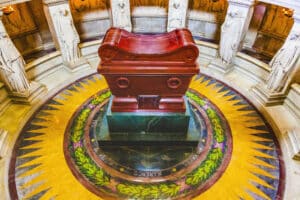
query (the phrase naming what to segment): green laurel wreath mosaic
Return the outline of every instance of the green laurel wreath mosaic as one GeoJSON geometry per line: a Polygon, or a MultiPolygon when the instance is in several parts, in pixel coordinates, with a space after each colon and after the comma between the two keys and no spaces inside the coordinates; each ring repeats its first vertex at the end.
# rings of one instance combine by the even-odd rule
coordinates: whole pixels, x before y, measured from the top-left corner
{"type": "Polygon", "coordinates": [[[180,177],[176,177],[175,180],[156,183],[140,183],[122,179],[118,177],[113,177],[107,173],[104,169],[95,162],[88,153],[84,143],[84,130],[88,119],[92,111],[111,96],[111,91],[99,91],[101,92],[88,100],[88,101],[75,116],[70,130],[69,149],[72,158],[78,169],[86,178],[86,179],[100,190],[113,193],[119,197],[124,197],[132,199],[157,199],[184,196],[190,192],[194,188],[205,184],[217,171],[223,162],[227,149],[227,137],[224,125],[224,120],[219,113],[207,99],[192,91],[188,91],[185,95],[205,111],[208,117],[212,127],[213,142],[204,160],[191,172],[180,177]],[[112,179],[118,184],[112,185],[112,179]],[[179,183],[183,180],[183,184],[179,183]]]}

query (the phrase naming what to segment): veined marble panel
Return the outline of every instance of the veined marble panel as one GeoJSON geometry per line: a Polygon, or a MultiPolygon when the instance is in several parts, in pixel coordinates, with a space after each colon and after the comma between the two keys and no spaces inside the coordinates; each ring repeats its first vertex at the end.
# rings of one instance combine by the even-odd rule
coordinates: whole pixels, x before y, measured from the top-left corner
{"type": "Polygon", "coordinates": [[[73,16],[76,28],[80,37],[82,41],[91,40],[91,39],[95,40],[97,38],[101,37],[106,33],[107,29],[111,27],[111,22],[109,12],[109,10],[88,10],[90,11],[82,12],[77,12],[73,13],[73,16]]]}
{"type": "Polygon", "coordinates": [[[266,80],[270,70],[269,66],[265,63],[243,53],[239,52],[238,52],[237,56],[234,59],[234,61],[235,69],[246,75],[248,78],[253,80],[253,82],[257,82],[266,80]]]}
{"type": "Polygon", "coordinates": [[[196,40],[196,43],[198,47],[200,53],[198,59],[198,60],[200,67],[200,71],[202,67],[204,67],[208,66],[211,61],[217,57],[218,53],[218,45],[208,42],[207,42],[196,40]]]}
{"type": "Polygon", "coordinates": [[[100,60],[100,59],[97,53],[98,51],[98,49],[102,40],[94,40],[96,41],[87,42],[80,44],[79,47],[81,49],[81,53],[83,57],[84,56],[88,63],[91,65],[92,69],[94,69],[96,70],[99,64],[100,60]]]}
{"type": "Polygon", "coordinates": [[[207,21],[196,19],[188,19],[187,26],[191,31],[194,36],[202,37],[207,39],[214,40],[219,40],[220,34],[220,25],[216,23],[213,21],[207,21]]]}
{"type": "Polygon", "coordinates": [[[62,65],[62,59],[59,51],[55,51],[55,52],[49,54],[34,60],[26,65],[26,69],[27,75],[30,80],[39,80],[43,78],[44,77],[48,76],[56,70],[57,70],[58,66],[61,65],[62,65]]]}
{"type": "Polygon", "coordinates": [[[137,17],[133,16],[132,19],[133,28],[133,32],[150,33],[148,32],[157,33],[166,32],[167,24],[167,17],[137,17]],[[147,23],[144,22],[147,21],[147,23]]]}
{"type": "Polygon", "coordinates": [[[162,7],[152,6],[140,6],[136,7],[133,7],[131,12],[132,16],[137,17],[163,17],[167,16],[167,9],[162,7]]]}
{"type": "Polygon", "coordinates": [[[81,40],[85,41],[86,40],[99,38],[104,36],[107,30],[111,27],[111,23],[109,18],[104,18],[106,19],[95,19],[85,20],[75,24],[76,26],[81,39],[81,40]]]}

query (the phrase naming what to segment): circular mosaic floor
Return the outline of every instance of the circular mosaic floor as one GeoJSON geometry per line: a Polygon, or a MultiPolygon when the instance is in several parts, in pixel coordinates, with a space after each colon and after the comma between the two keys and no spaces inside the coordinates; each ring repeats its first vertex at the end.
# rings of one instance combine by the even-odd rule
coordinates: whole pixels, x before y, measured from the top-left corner
{"type": "Polygon", "coordinates": [[[210,77],[203,75],[198,75],[192,82],[186,95],[192,118],[187,136],[175,138],[166,138],[159,134],[149,139],[145,134],[135,136],[132,143],[118,137],[117,143],[110,137],[103,124],[110,94],[104,79],[98,75],[92,75],[84,79],[80,80],[59,92],[37,111],[27,123],[17,141],[11,163],[10,174],[10,191],[12,199],[167,199],[276,199],[281,198],[283,192],[284,172],[279,149],[274,135],[269,126],[253,106],[241,95],[224,84],[210,77]]]}

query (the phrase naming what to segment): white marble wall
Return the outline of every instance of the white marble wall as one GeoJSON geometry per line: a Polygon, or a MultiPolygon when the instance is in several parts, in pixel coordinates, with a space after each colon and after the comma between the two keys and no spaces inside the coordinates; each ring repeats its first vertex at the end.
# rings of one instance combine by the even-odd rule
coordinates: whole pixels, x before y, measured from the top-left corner
{"type": "Polygon", "coordinates": [[[110,15],[108,10],[94,10],[96,11],[91,10],[86,12],[75,15],[73,15],[74,21],[76,27],[81,40],[82,41],[91,40],[95,40],[95,38],[99,38],[104,36],[107,30],[112,26],[110,18],[110,15]]]}
{"type": "Polygon", "coordinates": [[[217,13],[200,11],[191,10],[190,12],[189,10],[188,17],[187,26],[191,31],[193,35],[211,40],[218,41],[220,38],[220,29],[221,25],[224,20],[224,18],[220,18],[218,14],[217,13]]]}

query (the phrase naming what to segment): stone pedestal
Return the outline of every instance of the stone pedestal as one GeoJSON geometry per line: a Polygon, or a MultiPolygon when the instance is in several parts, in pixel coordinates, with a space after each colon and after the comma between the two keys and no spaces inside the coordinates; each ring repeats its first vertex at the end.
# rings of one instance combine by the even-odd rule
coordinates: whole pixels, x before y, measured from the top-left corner
{"type": "Polygon", "coordinates": [[[23,93],[15,92],[9,92],[9,96],[13,102],[18,103],[28,104],[32,104],[36,102],[39,98],[39,97],[43,97],[43,94],[46,94],[47,90],[45,86],[33,81],[30,84],[30,89],[23,93]]]}
{"type": "Polygon", "coordinates": [[[71,72],[72,73],[80,71],[84,71],[91,68],[91,67],[86,60],[83,57],[79,58],[76,62],[76,63],[63,62],[63,63],[66,67],[67,71],[71,72]]]}
{"type": "Polygon", "coordinates": [[[300,31],[299,33],[300,25],[300,20],[299,16],[294,16],[294,23],[292,28],[285,42],[275,55],[269,64],[270,68],[271,68],[269,76],[265,82],[260,83],[254,87],[253,91],[262,101],[263,105],[275,105],[282,104],[290,88],[290,85],[294,82],[299,82],[300,72],[300,59],[299,61],[300,51],[299,49],[300,45],[300,31]]]}
{"type": "Polygon", "coordinates": [[[188,29],[177,29],[171,32],[160,34],[149,35],[143,34],[135,34],[119,28],[110,28],[107,32],[98,51],[101,61],[98,67],[98,72],[104,76],[114,97],[112,107],[112,112],[138,112],[142,111],[161,112],[185,112],[184,102],[183,98],[194,75],[199,74],[199,69],[196,61],[199,51],[195,44],[191,34],[188,29]]]}
{"type": "Polygon", "coordinates": [[[300,161],[300,128],[295,128],[291,130],[289,130],[286,132],[286,136],[285,140],[288,148],[288,152],[291,158],[295,159],[296,160],[300,161]]]}
{"type": "Polygon", "coordinates": [[[229,64],[224,64],[221,59],[222,58],[218,58],[214,59],[210,62],[209,67],[214,69],[223,74],[226,74],[231,72],[234,68],[233,69],[234,64],[233,63],[229,64]]]}
{"type": "Polygon", "coordinates": [[[190,114],[189,108],[187,103],[185,99],[186,109],[186,113],[179,113],[171,112],[173,113],[161,112],[111,112],[112,101],[112,97],[107,111],[107,116],[106,114],[110,134],[133,134],[137,133],[138,134],[151,134],[155,135],[156,134],[163,133],[169,136],[172,135],[176,136],[181,135],[186,135],[189,126],[190,114]]]}
{"type": "Polygon", "coordinates": [[[284,92],[280,92],[276,93],[277,92],[272,92],[265,87],[267,86],[261,83],[252,88],[252,90],[251,90],[263,105],[268,106],[278,105],[283,104],[283,103],[285,99],[286,95],[284,92]]]}

